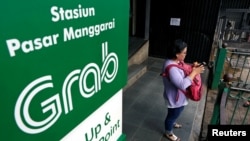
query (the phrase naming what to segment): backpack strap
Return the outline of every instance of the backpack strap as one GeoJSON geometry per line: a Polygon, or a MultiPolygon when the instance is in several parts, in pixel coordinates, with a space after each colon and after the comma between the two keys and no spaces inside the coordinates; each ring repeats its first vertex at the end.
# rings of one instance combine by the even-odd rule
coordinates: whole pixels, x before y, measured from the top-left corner
{"type": "MultiPolygon", "coordinates": [[[[170,68],[174,67],[174,66],[178,68],[183,70],[185,74],[185,77],[187,75],[187,71],[186,70],[182,65],[183,64],[177,65],[179,64],[169,64],[165,69],[165,70],[161,75],[161,76],[166,77],[169,79],[170,82],[169,76],[169,72],[170,68]]],[[[176,101],[178,101],[179,95],[179,91],[180,91],[185,94],[186,94],[186,91],[179,89],[178,88],[178,92],[176,97],[176,101]]]]}
{"type": "Polygon", "coordinates": [[[183,66],[187,64],[181,63],[179,64],[172,64],[168,65],[166,69],[168,70],[165,71],[169,71],[169,69],[173,66],[178,67],[178,68],[183,70],[186,77],[188,74],[188,69],[185,67],[183,66]],[[168,67],[169,67],[170,68],[168,68],[168,67]]]}
{"type": "Polygon", "coordinates": [[[174,66],[180,68],[178,69],[182,69],[184,71],[185,75],[187,75],[187,71],[186,70],[182,65],[174,64],[170,64],[166,67],[165,72],[166,76],[170,75],[169,74],[169,72],[170,68],[174,66]]]}

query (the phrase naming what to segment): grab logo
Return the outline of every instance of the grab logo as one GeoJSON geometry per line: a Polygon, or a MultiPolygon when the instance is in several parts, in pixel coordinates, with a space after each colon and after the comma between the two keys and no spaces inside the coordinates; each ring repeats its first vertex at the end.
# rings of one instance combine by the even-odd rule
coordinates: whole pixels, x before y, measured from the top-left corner
{"type": "Polygon", "coordinates": [[[67,75],[63,83],[62,89],[61,93],[56,93],[51,97],[40,103],[43,113],[51,114],[41,121],[34,120],[29,112],[30,104],[35,96],[40,92],[46,89],[53,88],[53,80],[52,75],[46,75],[36,79],[27,85],[20,94],[17,100],[15,107],[15,112],[14,114],[16,123],[21,130],[29,134],[37,134],[45,131],[56,123],[59,118],[62,115],[63,111],[65,115],[74,109],[73,105],[71,87],[73,83],[78,82],[79,88],[80,93],[83,98],[90,98],[96,93],[101,90],[101,85],[103,82],[107,83],[111,83],[115,78],[117,74],[118,68],[118,59],[117,54],[112,52],[108,54],[108,42],[104,42],[102,45],[102,60],[103,64],[100,69],[96,63],[90,63],[86,65],[83,69],[78,69],[74,70],[67,75]],[[89,75],[94,76],[94,83],[91,85],[86,82],[89,75]],[[113,65],[113,70],[108,70],[109,65],[113,65]]]}

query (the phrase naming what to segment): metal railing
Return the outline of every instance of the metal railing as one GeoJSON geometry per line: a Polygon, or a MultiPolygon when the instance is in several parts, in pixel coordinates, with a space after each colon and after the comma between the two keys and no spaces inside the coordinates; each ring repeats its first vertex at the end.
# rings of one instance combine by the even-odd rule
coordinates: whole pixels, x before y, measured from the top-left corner
{"type": "Polygon", "coordinates": [[[216,59],[214,64],[215,64],[213,69],[214,73],[211,87],[212,89],[216,88],[218,89],[218,93],[216,101],[215,100],[213,115],[211,120],[211,124],[231,124],[231,125],[235,124],[239,125],[240,124],[250,124],[250,113],[249,115],[250,106],[244,107],[243,105],[246,101],[250,101],[250,49],[244,48],[245,49],[240,48],[236,49],[237,48],[223,48],[221,44],[217,50],[216,59]],[[226,81],[224,76],[228,77],[226,81]]]}

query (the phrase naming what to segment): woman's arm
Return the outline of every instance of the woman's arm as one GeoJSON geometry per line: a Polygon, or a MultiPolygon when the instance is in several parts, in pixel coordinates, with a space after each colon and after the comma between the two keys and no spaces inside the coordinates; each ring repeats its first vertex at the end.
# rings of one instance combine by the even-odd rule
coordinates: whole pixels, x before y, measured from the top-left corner
{"type": "Polygon", "coordinates": [[[189,86],[191,85],[192,81],[192,80],[189,76],[185,76],[184,72],[182,72],[184,71],[176,67],[173,67],[169,69],[169,78],[171,82],[172,83],[179,89],[184,90],[189,86]]]}

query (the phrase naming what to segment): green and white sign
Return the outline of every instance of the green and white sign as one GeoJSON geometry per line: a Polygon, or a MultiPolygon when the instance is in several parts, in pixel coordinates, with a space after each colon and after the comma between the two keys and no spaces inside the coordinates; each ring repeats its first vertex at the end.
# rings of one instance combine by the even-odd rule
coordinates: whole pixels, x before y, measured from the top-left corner
{"type": "Polygon", "coordinates": [[[1,81],[0,90],[1,115],[0,136],[0,140],[14,141],[19,140],[26,141],[33,140],[37,141],[42,140],[83,141],[108,141],[123,140],[122,127],[122,89],[127,82],[128,34],[129,4],[129,0],[111,0],[107,1],[97,0],[46,0],[40,1],[28,0],[24,1],[14,0],[0,2],[0,74],[1,81]]]}

